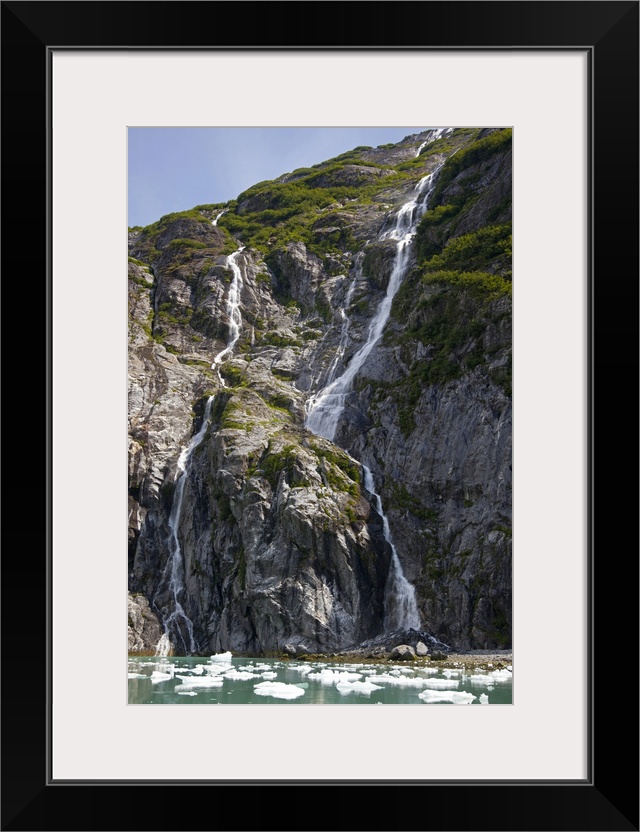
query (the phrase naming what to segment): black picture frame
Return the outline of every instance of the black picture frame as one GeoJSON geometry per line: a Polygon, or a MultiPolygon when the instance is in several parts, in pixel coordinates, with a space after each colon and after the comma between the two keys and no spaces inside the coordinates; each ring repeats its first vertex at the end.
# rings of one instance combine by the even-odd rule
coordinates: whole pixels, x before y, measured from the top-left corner
{"type": "MultiPolygon", "coordinates": [[[[2,48],[4,285],[45,333],[47,429],[41,456],[47,463],[36,505],[33,479],[12,479],[12,494],[25,521],[24,494],[30,510],[48,518],[36,557],[31,539],[31,557],[17,557],[14,547],[6,547],[2,561],[3,631],[2,830],[103,830],[248,829],[253,822],[221,816],[220,807],[264,807],[256,816],[255,828],[266,829],[549,830],[638,830],[638,602],[637,492],[626,484],[637,433],[637,392],[638,228],[638,2],[479,2],[278,3],[218,2],[2,2],[2,48]],[[313,49],[582,49],[589,53],[591,91],[590,180],[589,437],[589,679],[588,778],[583,782],[545,781],[384,781],[254,782],[58,782],[50,780],[51,645],[50,641],[51,499],[51,239],[49,146],[50,124],[49,60],[54,49],[179,48],[313,49]],[[16,251],[29,251],[29,275],[39,288],[27,299],[12,275],[16,251]],[[26,646],[34,684],[11,684],[26,646]]],[[[542,657],[571,649],[558,633],[558,645],[541,645],[542,657]]],[[[33,390],[17,384],[28,404],[33,407],[33,390]]]]}

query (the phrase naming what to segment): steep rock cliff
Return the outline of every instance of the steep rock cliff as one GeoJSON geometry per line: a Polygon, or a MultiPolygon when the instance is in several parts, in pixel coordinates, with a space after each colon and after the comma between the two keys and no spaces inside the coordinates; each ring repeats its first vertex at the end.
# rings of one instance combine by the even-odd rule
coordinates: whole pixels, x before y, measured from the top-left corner
{"type": "Polygon", "coordinates": [[[360,460],[372,469],[405,575],[415,585],[422,627],[455,647],[493,647],[510,645],[511,587],[510,231],[511,193],[510,131],[465,129],[410,137],[388,148],[358,148],[336,159],[253,187],[227,205],[200,206],[129,233],[130,356],[129,555],[131,591],[142,593],[165,625],[177,653],[229,649],[250,653],[278,651],[288,642],[313,651],[334,651],[380,634],[383,628],[386,582],[392,557],[373,498],[363,487],[360,460]],[[439,178],[411,249],[409,266],[383,333],[354,380],[333,443],[304,429],[305,405],[367,341],[370,324],[388,287],[395,247],[381,237],[426,174],[438,169],[439,178]],[[230,342],[234,313],[231,302],[234,276],[228,256],[238,247],[240,337],[218,366],[211,365],[230,342]],[[182,475],[179,456],[202,428],[204,432],[182,475]],[[172,522],[180,545],[179,571],[171,572],[172,522]],[[176,489],[183,476],[181,509],[176,519],[176,489]],[[178,603],[185,617],[167,626],[178,603]]]}

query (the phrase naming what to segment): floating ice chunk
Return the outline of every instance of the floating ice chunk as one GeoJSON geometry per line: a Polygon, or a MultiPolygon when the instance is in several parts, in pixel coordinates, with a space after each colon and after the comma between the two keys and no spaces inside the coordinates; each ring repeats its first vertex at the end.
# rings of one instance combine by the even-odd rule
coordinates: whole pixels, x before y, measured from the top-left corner
{"type": "Polygon", "coordinates": [[[182,684],[175,687],[176,692],[187,690],[205,690],[215,688],[223,687],[223,679],[215,677],[204,677],[195,679],[192,677],[177,677],[182,679],[182,684]]]}
{"type": "Polygon", "coordinates": [[[497,681],[512,681],[512,673],[509,669],[494,670],[490,675],[497,681]]]}
{"type": "Polygon", "coordinates": [[[484,674],[475,674],[467,677],[468,681],[473,684],[478,685],[489,685],[494,681],[492,677],[488,675],[484,674]]]}
{"type": "Polygon", "coordinates": [[[255,665],[256,670],[270,670],[271,666],[267,664],[263,663],[262,663],[255,665]]]}
{"type": "Polygon", "coordinates": [[[305,690],[297,686],[280,682],[267,682],[258,683],[254,688],[254,692],[260,696],[268,696],[283,699],[294,699],[304,695],[305,690]]]}
{"type": "Polygon", "coordinates": [[[209,665],[205,666],[205,673],[208,675],[220,675],[228,672],[233,669],[233,665],[220,663],[220,664],[209,665]]]}
{"type": "Polygon", "coordinates": [[[447,678],[449,678],[453,675],[458,675],[462,671],[456,670],[447,669],[443,671],[443,676],[447,678]]]}
{"type": "Polygon", "coordinates": [[[476,697],[471,693],[455,691],[436,691],[426,690],[418,695],[421,700],[427,703],[441,703],[464,704],[471,704],[476,697]]]}
{"type": "Polygon", "coordinates": [[[232,660],[232,655],[230,651],[228,651],[223,653],[217,654],[210,656],[211,661],[218,662],[228,662],[232,660]]]}
{"type": "Polygon", "coordinates": [[[512,672],[512,665],[509,665],[505,668],[509,671],[512,672]]]}
{"type": "Polygon", "coordinates": [[[367,681],[373,677],[377,683],[378,682],[384,685],[389,685],[403,687],[411,687],[424,688],[427,680],[421,677],[417,677],[409,678],[405,676],[393,676],[389,674],[380,674],[374,677],[368,676],[367,681]]]}
{"type": "Polygon", "coordinates": [[[154,670],[151,675],[152,684],[156,684],[165,681],[173,679],[173,673],[166,673],[154,670]]]}
{"type": "Polygon", "coordinates": [[[177,686],[175,690],[179,694],[177,695],[190,696],[196,696],[197,692],[193,690],[180,690],[181,686],[177,686]]]}
{"type": "Polygon", "coordinates": [[[227,679],[239,681],[244,681],[257,678],[253,672],[237,670],[232,670],[224,674],[224,678],[227,679]]]}
{"type": "Polygon", "coordinates": [[[484,694],[480,694],[479,699],[479,704],[484,705],[485,705],[489,704],[489,700],[488,695],[483,693],[484,694]]]}
{"type": "Polygon", "coordinates": [[[191,669],[192,673],[199,675],[204,673],[205,669],[204,665],[200,664],[195,666],[191,669]]]}
{"type": "Polygon", "coordinates": [[[459,685],[459,680],[447,679],[436,679],[427,679],[422,682],[427,689],[440,690],[449,690],[457,688],[459,685]]]}
{"type": "Polygon", "coordinates": [[[492,672],[489,674],[476,674],[468,677],[470,682],[477,685],[483,685],[487,686],[499,683],[510,682],[512,679],[512,673],[507,670],[497,670],[492,672]]]}
{"type": "Polygon", "coordinates": [[[277,678],[277,673],[272,671],[266,671],[260,674],[259,674],[262,678],[267,679],[273,679],[277,678]]]}
{"type": "Polygon", "coordinates": [[[360,679],[362,675],[361,673],[355,673],[347,671],[335,671],[325,668],[324,668],[318,673],[308,673],[306,678],[313,679],[317,679],[322,685],[332,685],[341,682],[345,682],[354,681],[360,679]]]}
{"type": "Polygon", "coordinates": [[[356,681],[352,682],[346,681],[339,682],[336,686],[338,691],[343,695],[354,692],[363,694],[368,696],[375,690],[379,690],[383,689],[381,685],[376,685],[367,680],[368,681],[356,681]]]}

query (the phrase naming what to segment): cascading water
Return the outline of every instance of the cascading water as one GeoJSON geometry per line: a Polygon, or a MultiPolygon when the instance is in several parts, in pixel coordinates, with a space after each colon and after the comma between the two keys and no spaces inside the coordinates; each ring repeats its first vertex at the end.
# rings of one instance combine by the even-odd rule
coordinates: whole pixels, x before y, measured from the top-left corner
{"type": "Polygon", "coordinates": [[[392,539],[388,520],[383,510],[381,499],[375,488],[372,473],[367,466],[363,464],[364,480],[364,487],[374,499],[378,513],[382,516],[384,537],[391,549],[392,558],[385,589],[385,611],[384,626],[387,631],[413,628],[420,629],[420,618],[417,605],[414,587],[405,577],[392,539]]]}
{"type": "Polygon", "coordinates": [[[233,275],[227,300],[227,312],[229,319],[229,336],[227,345],[214,359],[212,366],[217,372],[222,386],[226,386],[220,374],[220,366],[222,362],[233,350],[240,336],[242,323],[240,308],[240,297],[243,285],[242,271],[236,261],[240,253],[245,249],[242,245],[237,251],[227,257],[227,264],[231,268],[233,275]]]}
{"type": "MultiPolygon", "coordinates": [[[[431,173],[421,179],[415,187],[416,196],[401,207],[395,216],[393,226],[379,235],[378,240],[393,240],[397,242],[396,253],[386,293],[370,323],[365,343],[354,355],[343,373],[336,378],[328,378],[328,384],[307,400],[307,414],[305,425],[309,430],[330,440],[334,440],[338,424],[354,379],[379,339],[389,318],[392,302],[407,272],[410,260],[411,245],[419,221],[428,207],[429,198],[434,188],[441,164],[431,173]]],[[[382,516],[384,536],[392,551],[391,565],[385,589],[385,629],[389,631],[396,629],[419,628],[420,620],[413,587],[406,579],[391,536],[388,520],[384,513],[381,500],[375,488],[370,470],[364,465],[364,487],[374,499],[378,513],[382,516]]],[[[343,335],[348,332],[343,323],[343,335]]],[[[347,341],[341,349],[343,356],[347,341]]],[[[344,308],[341,313],[346,316],[344,308]]]]}
{"type": "MultiPolygon", "coordinates": [[[[176,484],[169,521],[169,557],[156,593],[156,599],[161,591],[168,589],[173,598],[173,610],[169,616],[164,619],[164,631],[156,647],[156,655],[167,656],[171,647],[171,636],[180,639],[186,655],[196,652],[197,648],[193,633],[193,624],[184,609],[180,600],[184,592],[184,562],[179,534],[185,485],[188,477],[188,469],[195,450],[201,443],[206,433],[215,396],[210,396],[206,403],[201,427],[180,454],[177,465],[176,484]]],[[[244,245],[226,259],[234,275],[229,291],[227,310],[229,317],[229,335],[226,347],[215,356],[212,367],[217,370],[222,386],[226,386],[219,373],[219,368],[223,359],[231,353],[240,336],[242,320],[240,310],[240,296],[242,288],[242,273],[235,259],[243,251],[244,245]]]]}
{"type": "Polygon", "coordinates": [[[225,212],[226,214],[226,209],[221,211],[220,211],[212,221],[212,226],[217,226],[218,220],[222,217],[225,212]]]}
{"type": "Polygon", "coordinates": [[[427,139],[418,146],[416,153],[416,157],[420,156],[423,149],[429,144],[447,135],[453,131],[453,128],[437,128],[432,131],[427,139]]]}
{"type": "Polygon", "coordinates": [[[307,417],[304,425],[314,433],[333,441],[339,420],[344,409],[347,396],[351,389],[352,382],[379,339],[388,320],[393,299],[406,273],[410,258],[410,248],[418,222],[427,208],[429,197],[435,185],[435,180],[440,166],[431,173],[421,179],[416,186],[417,195],[403,205],[397,213],[392,228],[380,234],[378,240],[395,240],[397,244],[395,257],[385,296],[379,306],[370,324],[365,343],[353,356],[349,364],[342,374],[329,382],[326,386],[309,398],[306,405],[307,417]]]}
{"type": "Polygon", "coordinates": [[[158,655],[167,655],[170,644],[170,636],[179,637],[185,650],[185,655],[195,652],[197,648],[193,633],[193,625],[182,605],[180,599],[184,591],[184,564],[179,535],[179,529],[188,467],[194,451],[202,441],[207,429],[214,397],[210,396],[207,401],[200,430],[191,439],[187,447],[182,450],[177,463],[178,470],[175,491],[169,521],[169,557],[160,583],[158,592],[166,586],[173,597],[173,610],[169,616],[164,619],[164,632],[155,650],[158,655]]]}
{"type": "Polygon", "coordinates": [[[327,371],[324,375],[323,383],[325,388],[335,379],[341,363],[344,357],[349,340],[350,319],[347,313],[357,282],[362,276],[362,263],[364,259],[364,252],[358,252],[355,257],[353,272],[354,275],[346,293],[343,306],[338,310],[342,321],[340,340],[333,359],[327,371]]]}

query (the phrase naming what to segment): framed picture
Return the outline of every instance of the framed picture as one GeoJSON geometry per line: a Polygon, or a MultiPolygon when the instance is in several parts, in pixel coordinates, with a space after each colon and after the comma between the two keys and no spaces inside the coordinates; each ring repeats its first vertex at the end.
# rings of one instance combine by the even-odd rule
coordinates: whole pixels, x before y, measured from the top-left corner
{"type": "Polygon", "coordinates": [[[224,828],[254,828],[638,830],[636,709],[619,706],[636,697],[637,625],[637,545],[628,556],[628,518],[637,516],[621,483],[624,453],[612,447],[611,438],[637,435],[637,413],[611,379],[628,377],[637,326],[638,2],[502,3],[250,4],[228,3],[2,3],[4,56],[5,241],[19,241],[46,290],[47,524],[42,557],[4,557],[4,718],[3,829],[156,829],[209,828],[212,806],[242,804],[224,828]],[[515,704],[497,709],[301,709],[286,705],[277,721],[261,707],[231,709],[222,720],[214,709],[128,707],[121,671],[124,646],[122,498],[126,396],[126,294],[123,281],[127,126],[494,124],[513,126],[515,275],[514,398],[514,610],[515,704]],[[314,21],[283,41],[281,18],[299,14],[314,21]],[[37,684],[10,683],[24,662],[38,669],[37,684]],[[620,739],[632,746],[632,766],[618,763],[620,739]],[[347,788],[338,815],[325,808],[347,788]],[[280,807],[267,821],[259,805],[280,807]]]}

